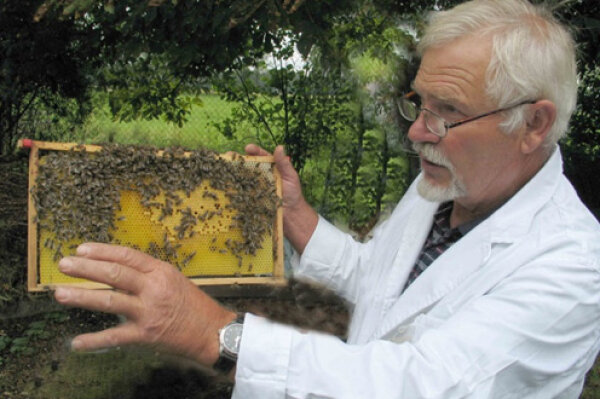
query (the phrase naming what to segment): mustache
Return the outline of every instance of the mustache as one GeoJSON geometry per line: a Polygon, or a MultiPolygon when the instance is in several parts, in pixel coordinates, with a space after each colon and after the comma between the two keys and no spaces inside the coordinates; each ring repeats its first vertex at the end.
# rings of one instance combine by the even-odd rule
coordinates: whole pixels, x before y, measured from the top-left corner
{"type": "Polygon", "coordinates": [[[431,144],[427,143],[413,143],[413,149],[429,162],[446,167],[447,168],[452,171],[454,168],[450,161],[438,150],[431,144]]]}

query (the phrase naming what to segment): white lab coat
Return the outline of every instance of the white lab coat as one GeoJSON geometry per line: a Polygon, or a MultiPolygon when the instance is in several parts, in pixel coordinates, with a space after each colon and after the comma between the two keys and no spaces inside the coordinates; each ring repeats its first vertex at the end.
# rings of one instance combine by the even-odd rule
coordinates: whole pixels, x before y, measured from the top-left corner
{"type": "Polygon", "coordinates": [[[326,284],[347,299],[353,309],[347,344],[326,334],[302,331],[247,314],[237,369],[233,398],[341,398],[345,399],[408,398],[577,398],[581,391],[585,374],[593,364],[600,347],[600,226],[578,199],[572,187],[563,175],[560,153],[557,149],[544,167],[516,195],[447,250],[400,296],[401,290],[428,234],[437,205],[419,197],[413,184],[388,220],[375,230],[373,238],[366,244],[359,244],[321,218],[295,270],[296,274],[326,284]]]}

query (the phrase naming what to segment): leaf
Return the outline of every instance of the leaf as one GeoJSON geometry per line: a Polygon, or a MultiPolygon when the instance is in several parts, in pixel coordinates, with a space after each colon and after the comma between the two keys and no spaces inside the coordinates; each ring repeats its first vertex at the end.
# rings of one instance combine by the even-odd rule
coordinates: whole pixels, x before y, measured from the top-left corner
{"type": "Polygon", "coordinates": [[[6,336],[0,336],[0,351],[4,350],[5,349],[10,345],[12,341],[10,337],[6,336]]]}

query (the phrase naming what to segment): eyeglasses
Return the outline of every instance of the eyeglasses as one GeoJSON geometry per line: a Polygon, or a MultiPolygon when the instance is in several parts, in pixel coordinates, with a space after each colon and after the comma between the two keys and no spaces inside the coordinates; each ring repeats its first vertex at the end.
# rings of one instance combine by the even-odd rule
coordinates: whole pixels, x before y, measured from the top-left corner
{"type": "Polygon", "coordinates": [[[398,109],[401,115],[408,121],[413,122],[417,119],[420,113],[424,112],[424,119],[427,129],[432,133],[441,138],[445,137],[450,129],[466,123],[523,105],[536,103],[536,100],[529,100],[507,107],[495,110],[489,112],[450,123],[437,113],[427,108],[417,105],[416,101],[421,102],[419,97],[413,90],[402,97],[397,103],[398,109]]]}

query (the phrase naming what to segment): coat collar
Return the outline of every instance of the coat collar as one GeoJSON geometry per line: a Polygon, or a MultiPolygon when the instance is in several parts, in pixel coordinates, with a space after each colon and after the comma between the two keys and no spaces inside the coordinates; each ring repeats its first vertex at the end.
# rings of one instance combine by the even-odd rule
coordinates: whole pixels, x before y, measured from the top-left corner
{"type": "Polygon", "coordinates": [[[560,149],[556,146],[551,156],[533,178],[526,184],[508,201],[500,208],[489,217],[491,236],[492,242],[512,243],[527,233],[534,217],[538,212],[550,199],[555,192],[560,180],[559,178],[562,173],[562,160],[560,149]]]}
{"type": "MultiPolygon", "coordinates": [[[[441,299],[456,288],[483,265],[491,253],[491,248],[494,243],[512,243],[526,234],[534,216],[538,211],[550,198],[556,189],[562,169],[561,151],[557,148],[539,172],[507,202],[452,246],[433,262],[422,274],[401,296],[396,298],[379,327],[374,332],[373,337],[388,337],[397,333],[398,326],[410,324],[415,317],[429,310],[441,299]]],[[[402,241],[407,240],[412,247],[403,244],[401,249],[412,248],[413,256],[407,256],[406,252],[399,250],[397,257],[413,260],[404,265],[401,271],[395,266],[391,273],[399,273],[405,281],[425,238],[422,230],[432,224],[423,221],[431,221],[438,205],[422,200],[422,204],[417,204],[415,211],[407,222],[407,227],[402,241]]],[[[394,264],[403,263],[397,259],[394,264]]]]}

